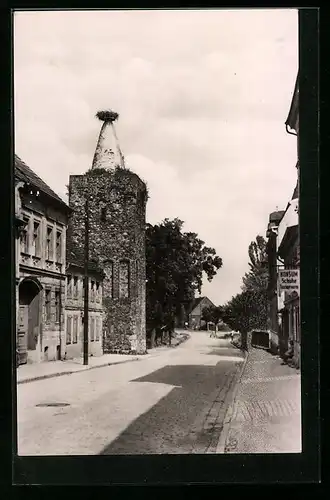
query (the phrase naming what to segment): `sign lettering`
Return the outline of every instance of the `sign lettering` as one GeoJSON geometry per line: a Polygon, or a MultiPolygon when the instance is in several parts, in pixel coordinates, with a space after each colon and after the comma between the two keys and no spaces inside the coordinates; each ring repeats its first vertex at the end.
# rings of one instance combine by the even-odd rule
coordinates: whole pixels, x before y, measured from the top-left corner
{"type": "Polygon", "coordinates": [[[300,286],[300,271],[297,269],[293,270],[289,270],[285,269],[286,270],[279,270],[278,274],[279,286],[281,291],[292,292],[294,291],[299,292],[300,286]]]}

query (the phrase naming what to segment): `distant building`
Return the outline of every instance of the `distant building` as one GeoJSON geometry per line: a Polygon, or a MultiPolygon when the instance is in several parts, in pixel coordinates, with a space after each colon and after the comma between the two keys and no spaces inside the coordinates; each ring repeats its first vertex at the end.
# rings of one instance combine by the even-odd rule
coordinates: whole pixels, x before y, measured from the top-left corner
{"type": "Polygon", "coordinates": [[[207,326],[206,322],[202,318],[202,313],[204,308],[212,306],[215,307],[212,301],[207,297],[201,297],[194,299],[192,304],[189,315],[189,328],[194,330],[197,329],[197,330],[206,328],[207,326]]]}
{"type": "Polygon", "coordinates": [[[70,209],[60,197],[15,154],[15,215],[16,237],[16,292],[17,358],[18,364],[60,359],[65,355],[65,325],[64,321],[66,257],[65,253],[66,241],[66,231],[70,209]]]}

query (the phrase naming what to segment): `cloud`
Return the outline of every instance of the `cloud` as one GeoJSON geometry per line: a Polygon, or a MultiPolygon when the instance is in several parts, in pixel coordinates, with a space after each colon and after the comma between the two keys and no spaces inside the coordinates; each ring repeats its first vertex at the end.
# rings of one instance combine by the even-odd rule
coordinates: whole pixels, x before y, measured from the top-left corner
{"type": "Polygon", "coordinates": [[[184,220],[186,229],[196,231],[207,244],[216,248],[225,263],[216,280],[205,284],[205,292],[219,304],[239,290],[241,277],[247,268],[247,245],[259,233],[264,234],[270,212],[286,205],[296,182],[296,140],[286,134],[284,124],[290,105],[298,64],[298,18],[296,10],[250,10],[147,11],[44,11],[15,13],[14,67],[15,89],[15,151],[57,192],[64,194],[69,174],[84,173],[91,165],[100,125],[94,116],[97,110],[110,107],[119,112],[118,133],[126,160],[133,169],[147,181],[151,196],[146,210],[151,223],[177,216],[184,220]]]}

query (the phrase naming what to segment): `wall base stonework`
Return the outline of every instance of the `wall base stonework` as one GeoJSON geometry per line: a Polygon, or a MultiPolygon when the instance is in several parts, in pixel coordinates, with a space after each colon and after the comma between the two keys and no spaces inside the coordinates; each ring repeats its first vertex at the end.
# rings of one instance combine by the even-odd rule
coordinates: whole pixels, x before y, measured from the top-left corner
{"type": "MultiPolygon", "coordinates": [[[[81,357],[83,357],[83,344],[81,341],[76,344],[70,344],[66,346],[65,359],[69,360],[70,359],[75,359],[81,357]]],[[[102,356],[103,352],[102,345],[100,341],[95,341],[97,342],[89,342],[89,345],[88,350],[89,356],[98,357],[102,356]]]]}

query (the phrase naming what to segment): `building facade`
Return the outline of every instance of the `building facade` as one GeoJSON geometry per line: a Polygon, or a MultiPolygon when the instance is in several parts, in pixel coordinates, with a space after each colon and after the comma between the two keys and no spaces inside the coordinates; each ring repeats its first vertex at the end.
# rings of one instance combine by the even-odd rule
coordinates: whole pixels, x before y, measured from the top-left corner
{"type": "MultiPolygon", "coordinates": [[[[298,199],[294,191],[294,194],[280,223],[278,234],[278,256],[282,259],[285,270],[299,270],[300,266],[299,226],[298,215],[298,199]]],[[[301,341],[300,332],[300,295],[299,290],[283,291],[283,306],[280,310],[281,314],[282,332],[282,347],[281,352],[282,354],[292,350],[294,364],[298,367],[300,363],[300,345],[301,341]]]]}
{"type": "MultiPolygon", "coordinates": [[[[285,123],[287,132],[296,137],[297,143],[297,161],[296,165],[297,173],[297,183],[293,194],[285,215],[282,220],[279,229],[279,255],[284,261],[285,268],[291,269],[300,270],[300,249],[299,226],[299,169],[300,165],[299,158],[299,73],[298,73],[288,117],[285,123]]],[[[300,364],[301,327],[300,318],[300,290],[289,293],[285,293],[283,316],[283,325],[289,339],[289,347],[293,352],[293,362],[298,368],[300,364]]]]}
{"type": "Polygon", "coordinates": [[[276,354],[280,349],[281,329],[281,322],[279,312],[282,306],[281,302],[282,296],[278,286],[278,270],[281,264],[277,254],[278,246],[278,228],[285,211],[276,211],[270,214],[266,237],[267,237],[267,244],[266,248],[268,267],[268,288],[267,292],[268,298],[268,329],[270,333],[270,341],[271,351],[276,354]]]}
{"type": "MultiPolygon", "coordinates": [[[[84,267],[75,263],[68,261],[65,312],[66,338],[66,346],[65,359],[77,358],[83,356],[84,338],[84,291],[85,282],[84,267]]],[[[103,273],[90,265],[88,271],[88,284],[89,292],[88,315],[88,356],[101,356],[103,353],[103,317],[102,294],[102,285],[103,273]]]]}
{"type": "Polygon", "coordinates": [[[18,364],[51,360],[62,359],[65,354],[65,328],[64,315],[66,280],[65,270],[66,266],[66,232],[70,208],[15,154],[15,189],[16,255],[16,315],[17,334],[16,343],[18,364]]]}
{"type": "Polygon", "coordinates": [[[189,328],[196,330],[207,328],[207,324],[202,318],[203,309],[209,307],[215,307],[212,301],[207,297],[200,297],[195,299],[191,307],[191,310],[189,314],[189,328]]]}

